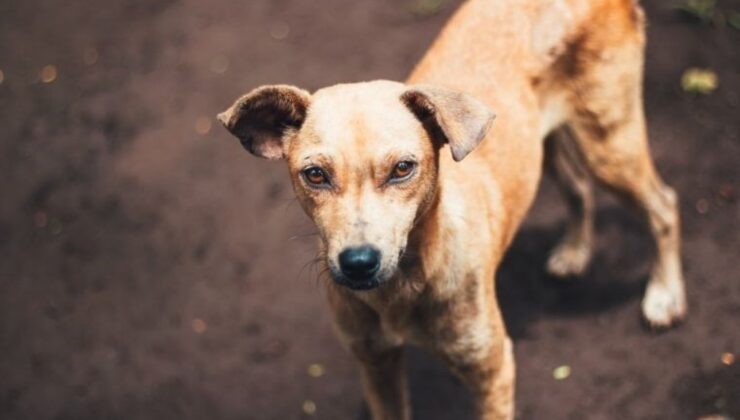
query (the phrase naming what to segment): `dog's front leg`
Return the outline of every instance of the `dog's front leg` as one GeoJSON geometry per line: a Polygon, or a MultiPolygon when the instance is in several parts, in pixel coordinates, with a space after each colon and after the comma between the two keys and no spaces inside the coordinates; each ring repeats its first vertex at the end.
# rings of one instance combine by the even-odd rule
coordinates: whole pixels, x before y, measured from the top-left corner
{"type": "Polygon", "coordinates": [[[463,300],[449,302],[444,305],[449,310],[448,315],[433,322],[432,337],[434,350],[445,360],[452,371],[457,374],[473,394],[479,420],[494,420],[514,419],[514,399],[515,367],[512,344],[505,331],[501,317],[495,306],[495,302],[490,302],[488,307],[481,308],[476,298],[474,303],[463,300]]]}
{"type": "Polygon", "coordinates": [[[475,399],[476,411],[480,420],[509,420],[514,418],[514,399],[515,367],[511,342],[509,338],[505,336],[496,338],[476,355],[453,352],[446,355],[448,363],[472,392],[475,399]]]}
{"type": "Polygon", "coordinates": [[[403,352],[402,347],[396,347],[379,352],[365,348],[361,349],[353,348],[353,352],[360,362],[363,387],[366,401],[373,419],[378,420],[407,420],[411,418],[408,400],[406,379],[404,371],[403,352]]]}
{"type": "Polygon", "coordinates": [[[383,330],[378,314],[357,299],[340,291],[330,290],[329,296],[338,332],[343,342],[359,362],[365,399],[373,420],[410,420],[411,416],[407,388],[401,339],[383,330]]]}
{"type": "Polygon", "coordinates": [[[515,366],[511,341],[508,337],[503,337],[490,347],[488,358],[480,361],[478,366],[471,367],[467,374],[469,383],[477,397],[477,408],[481,418],[486,420],[513,419],[514,415],[514,400],[515,366]]]}

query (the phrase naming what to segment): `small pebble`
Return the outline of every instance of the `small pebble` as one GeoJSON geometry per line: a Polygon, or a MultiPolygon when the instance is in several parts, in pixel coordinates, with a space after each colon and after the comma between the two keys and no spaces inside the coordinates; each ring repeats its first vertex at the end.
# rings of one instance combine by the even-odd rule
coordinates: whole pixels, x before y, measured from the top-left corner
{"type": "Polygon", "coordinates": [[[724,352],[723,354],[722,352],[721,359],[722,363],[728,366],[730,366],[734,364],[735,360],[735,355],[732,353],[728,352],[724,352]]]}
{"type": "Polygon", "coordinates": [[[0,84],[2,84],[4,80],[4,74],[2,70],[0,70],[0,84]]]}
{"type": "Polygon", "coordinates": [[[195,130],[198,134],[203,135],[208,134],[212,127],[212,119],[204,116],[201,116],[196,119],[195,130]]]}
{"type": "Polygon", "coordinates": [[[310,415],[314,415],[317,409],[316,405],[313,401],[309,400],[305,400],[302,405],[302,409],[305,414],[310,415]]]}
{"type": "Polygon", "coordinates": [[[197,334],[201,334],[206,331],[207,327],[207,324],[201,319],[197,319],[197,318],[192,321],[192,328],[197,334]]]}
{"type": "Polygon", "coordinates": [[[695,208],[696,206],[696,210],[698,213],[703,215],[708,213],[709,209],[709,202],[705,199],[699,199],[696,203],[695,208]]]}
{"type": "Polygon", "coordinates": [[[558,367],[553,370],[553,378],[557,380],[561,380],[565,379],[569,377],[571,373],[571,367],[567,365],[563,365],[558,367]]]}
{"type": "Polygon", "coordinates": [[[57,68],[53,65],[47,65],[42,68],[40,74],[40,78],[43,83],[51,83],[55,81],[57,77],[57,68]]]}
{"type": "Polygon", "coordinates": [[[323,376],[325,372],[324,368],[321,364],[315,363],[310,365],[309,364],[307,371],[309,375],[310,376],[316,378],[323,376]]]}

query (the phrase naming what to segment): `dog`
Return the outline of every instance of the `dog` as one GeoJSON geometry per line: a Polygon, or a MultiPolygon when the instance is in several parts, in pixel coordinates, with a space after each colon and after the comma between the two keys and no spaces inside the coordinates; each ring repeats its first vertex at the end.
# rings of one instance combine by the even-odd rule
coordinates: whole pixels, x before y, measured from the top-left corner
{"type": "Polygon", "coordinates": [[[329,301],[340,337],[359,362],[366,401],[373,419],[410,419],[410,413],[401,346],[410,341],[441,357],[471,390],[480,419],[513,419],[515,369],[512,348],[496,299],[494,279],[498,265],[532,202],[544,167],[551,169],[567,199],[570,220],[565,234],[548,259],[547,271],[561,277],[582,274],[587,265],[593,248],[593,215],[592,178],[634,205],[644,214],[657,247],[657,258],[642,301],[642,314],[650,327],[668,328],[687,314],[681,263],[677,194],[660,180],[650,156],[642,100],[642,79],[645,41],[644,14],[635,0],[470,0],[460,7],[405,82],[377,81],[335,85],[311,93],[290,85],[262,86],[244,95],[217,117],[250,153],[263,158],[286,161],[296,196],[319,230],[321,255],[332,280],[327,282],[329,301]]]}

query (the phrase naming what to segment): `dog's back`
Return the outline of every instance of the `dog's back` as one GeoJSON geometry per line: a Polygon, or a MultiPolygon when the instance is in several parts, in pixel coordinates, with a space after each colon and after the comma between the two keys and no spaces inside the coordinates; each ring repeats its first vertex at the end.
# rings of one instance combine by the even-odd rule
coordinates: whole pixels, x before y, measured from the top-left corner
{"type": "MultiPolygon", "coordinates": [[[[581,51],[594,53],[624,42],[631,42],[643,39],[644,19],[643,12],[635,0],[514,0],[510,1],[470,0],[464,4],[448,22],[440,35],[409,77],[409,81],[452,86],[474,91],[496,104],[503,90],[515,91],[527,86],[533,86],[555,68],[555,64],[567,55],[577,54],[581,51]]],[[[578,63],[587,67],[589,56],[579,55],[578,63]]]]}
{"type": "MultiPolygon", "coordinates": [[[[443,86],[470,93],[485,100],[499,116],[487,139],[471,158],[489,170],[506,203],[505,207],[511,210],[506,236],[510,239],[533,199],[540,173],[539,169],[520,171],[511,171],[513,162],[520,162],[524,165],[542,161],[542,141],[547,134],[567,120],[572,112],[572,95],[577,95],[576,85],[586,82],[589,73],[618,46],[626,43],[634,47],[636,54],[626,65],[633,66],[635,73],[641,73],[644,24],[642,10],[634,0],[530,0],[510,1],[470,0],[459,9],[409,77],[408,82],[443,86]]],[[[476,171],[473,161],[463,168],[451,169],[476,171]]]]}

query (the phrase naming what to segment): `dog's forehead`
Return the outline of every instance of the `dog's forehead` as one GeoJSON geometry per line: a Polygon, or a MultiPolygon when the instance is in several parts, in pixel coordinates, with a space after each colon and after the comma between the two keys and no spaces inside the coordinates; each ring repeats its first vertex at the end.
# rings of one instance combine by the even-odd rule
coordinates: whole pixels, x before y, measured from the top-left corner
{"type": "Polygon", "coordinates": [[[397,144],[405,139],[412,140],[410,134],[418,131],[419,122],[401,101],[401,96],[406,89],[405,85],[396,82],[382,81],[336,85],[317,91],[313,96],[305,124],[306,131],[314,142],[325,144],[347,144],[356,141],[366,142],[370,140],[378,146],[390,142],[397,144]]]}
{"type": "Polygon", "coordinates": [[[356,83],[338,84],[320,89],[313,94],[312,107],[322,108],[328,106],[340,104],[347,105],[354,105],[355,107],[370,106],[376,105],[380,103],[392,101],[396,102],[407,88],[404,84],[397,82],[382,80],[356,83]]]}

